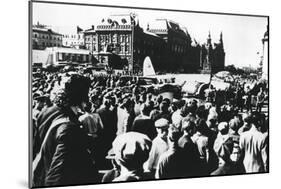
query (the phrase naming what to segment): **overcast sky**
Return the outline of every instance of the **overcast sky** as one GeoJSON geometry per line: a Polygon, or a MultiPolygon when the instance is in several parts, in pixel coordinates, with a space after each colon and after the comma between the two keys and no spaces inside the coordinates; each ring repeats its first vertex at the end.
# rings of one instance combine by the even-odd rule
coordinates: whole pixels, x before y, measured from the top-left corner
{"type": "Polygon", "coordinates": [[[240,16],[226,15],[208,14],[185,12],[163,11],[134,9],[130,9],[106,7],[87,6],[67,5],[57,4],[37,3],[33,3],[33,23],[37,23],[38,20],[41,24],[50,25],[55,31],[63,34],[66,33],[75,32],[77,24],[83,29],[87,29],[100,22],[101,19],[106,17],[111,14],[128,13],[133,12],[138,15],[140,25],[145,28],[150,21],[159,18],[166,18],[174,21],[187,28],[190,35],[200,43],[205,43],[209,32],[211,33],[212,42],[218,42],[220,33],[223,32],[223,38],[226,55],[225,61],[227,65],[233,64],[239,67],[252,65],[254,67],[258,66],[258,61],[262,51],[262,44],[261,40],[266,30],[267,22],[267,17],[258,17],[240,16]],[[260,51],[260,55],[256,53],[260,51]]]}

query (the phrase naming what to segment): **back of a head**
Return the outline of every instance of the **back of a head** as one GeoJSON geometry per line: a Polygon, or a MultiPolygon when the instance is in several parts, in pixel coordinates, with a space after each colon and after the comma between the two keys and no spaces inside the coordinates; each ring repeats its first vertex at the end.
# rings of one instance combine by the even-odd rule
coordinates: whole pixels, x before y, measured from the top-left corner
{"type": "Polygon", "coordinates": [[[141,111],[143,115],[149,116],[150,112],[150,110],[149,106],[147,106],[144,102],[140,107],[140,111],[141,111]]]}
{"type": "Polygon", "coordinates": [[[110,98],[106,97],[103,98],[103,103],[106,108],[109,108],[111,104],[111,102],[110,98]]]}
{"type": "Polygon", "coordinates": [[[208,127],[205,121],[206,120],[200,119],[199,118],[196,122],[196,130],[202,134],[204,134],[202,135],[207,134],[204,132],[206,132],[208,127]]]}
{"type": "Polygon", "coordinates": [[[124,99],[123,104],[122,106],[128,110],[132,107],[134,103],[131,99],[132,98],[128,97],[124,99]]]}
{"type": "Polygon", "coordinates": [[[115,153],[115,158],[118,163],[130,170],[133,170],[142,168],[144,162],[148,159],[150,150],[151,149],[152,141],[145,135],[140,133],[134,132],[130,132],[122,134],[116,137],[112,144],[114,153],[115,153]]]}
{"type": "Polygon", "coordinates": [[[227,122],[220,122],[218,126],[218,129],[221,134],[224,135],[228,134],[229,128],[229,126],[227,122]]]}
{"type": "Polygon", "coordinates": [[[151,111],[149,115],[152,121],[154,121],[158,120],[160,116],[160,112],[157,110],[155,109],[151,111]]]}
{"type": "Polygon", "coordinates": [[[240,122],[239,119],[235,118],[234,118],[230,120],[229,125],[229,129],[230,127],[233,131],[237,132],[240,126],[240,122]]]}
{"type": "Polygon", "coordinates": [[[160,111],[164,112],[168,111],[169,106],[167,102],[166,101],[162,101],[159,107],[160,109],[160,111]]]}
{"type": "Polygon", "coordinates": [[[79,105],[83,102],[88,102],[89,100],[89,96],[90,79],[80,75],[76,74],[74,74],[69,77],[65,78],[66,82],[65,83],[61,83],[61,87],[59,92],[56,95],[54,102],[55,103],[59,106],[64,106],[62,107],[69,106],[74,106],[79,105]]]}
{"type": "Polygon", "coordinates": [[[230,158],[230,156],[233,150],[233,144],[234,144],[231,137],[225,137],[227,138],[222,138],[218,141],[216,141],[213,148],[214,148],[214,152],[218,155],[217,156],[227,162],[231,161],[230,158]]]}
{"type": "Polygon", "coordinates": [[[251,120],[251,114],[250,113],[247,113],[243,114],[243,121],[249,124],[250,124],[251,120]]]}
{"type": "Polygon", "coordinates": [[[172,124],[170,124],[168,133],[168,137],[171,142],[177,142],[181,136],[182,134],[179,129],[172,124]]]}
{"type": "Polygon", "coordinates": [[[166,102],[168,106],[169,106],[171,102],[168,98],[164,98],[163,101],[164,102],[166,102]]]}
{"type": "Polygon", "coordinates": [[[206,120],[208,115],[208,110],[206,110],[204,105],[201,106],[200,105],[196,111],[196,115],[200,118],[206,120]]]}
{"type": "Polygon", "coordinates": [[[193,132],[195,129],[195,124],[189,117],[185,117],[182,121],[182,131],[184,131],[188,132],[192,130],[193,132]]]}
{"type": "Polygon", "coordinates": [[[261,114],[257,112],[253,112],[251,115],[250,119],[250,123],[254,124],[256,127],[260,127],[259,120],[260,122],[261,114]]]}
{"type": "Polygon", "coordinates": [[[87,102],[84,108],[85,111],[89,113],[91,112],[92,104],[91,102],[87,102]]]}

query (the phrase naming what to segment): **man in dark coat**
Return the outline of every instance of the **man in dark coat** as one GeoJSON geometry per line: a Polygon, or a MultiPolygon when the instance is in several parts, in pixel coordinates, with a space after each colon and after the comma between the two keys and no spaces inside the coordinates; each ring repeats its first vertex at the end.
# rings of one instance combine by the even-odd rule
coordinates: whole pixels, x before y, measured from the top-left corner
{"type": "Polygon", "coordinates": [[[179,178],[181,178],[189,176],[188,172],[183,165],[185,165],[186,161],[184,158],[185,157],[183,151],[178,145],[178,141],[181,135],[180,131],[174,126],[172,125],[169,127],[168,138],[169,149],[160,156],[158,165],[156,171],[155,178],[158,179],[179,178]]]}
{"type": "Polygon", "coordinates": [[[106,167],[106,169],[111,165],[105,163],[104,159],[107,154],[107,152],[111,149],[113,140],[116,136],[117,126],[117,122],[115,112],[110,109],[112,104],[112,100],[110,96],[106,96],[103,101],[103,105],[102,106],[97,112],[100,116],[104,127],[100,135],[102,139],[102,141],[99,147],[97,155],[97,161],[99,161],[99,168],[105,169],[106,167]]]}
{"type": "Polygon", "coordinates": [[[41,112],[40,113],[35,123],[36,126],[33,131],[34,136],[33,147],[33,159],[34,159],[40,150],[41,145],[48,130],[54,120],[62,116],[60,109],[57,105],[54,104],[54,105],[48,108],[47,108],[41,112]]]}
{"type": "Polygon", "coordinates": [[[97,171],[92,161],[88,148],[88,144],[87,135],[78,120],[78,113],[79,109],[83,109],[83,104],[88,101],[89,81],[85,77],[77,75],[72,75],[65,84],[63,90],[57,93],[54,103],[60,108],[58,118],[52,121],[52,122],[44,137],[40,151],[33,162],[33,187],[60,186],[75,184],[82,184],[97,183],[97,171]]]}
{"type": "Polygon", "coordinates": [[[141,115],[140,115],[137,117],[135,119],[133,123],[131,131],[139,132],[144,134],[147,135],[152,141],[156,136],[157,134],[156,129],[154,125],[154,123],[149,116],[149,108],[146,104],[142,104],[140,108],[141,110],[141,115]]]}
{"type": "Polygon", "coordinates": [[[184,156],[185,162],[185,164],[181,166],[185,166],[187,176],[196,176],[200,175],[201,166],[203,166],[201,164],[199,152],[196,145],[193,142],[191,138],[191,137],[194,133],[195,125],[195,123],[191,121],[188,117],[187,117],[182,120],[182,124],[183,136],[179,139],[178,144],[179,147],[182,148],[184,156]]]}

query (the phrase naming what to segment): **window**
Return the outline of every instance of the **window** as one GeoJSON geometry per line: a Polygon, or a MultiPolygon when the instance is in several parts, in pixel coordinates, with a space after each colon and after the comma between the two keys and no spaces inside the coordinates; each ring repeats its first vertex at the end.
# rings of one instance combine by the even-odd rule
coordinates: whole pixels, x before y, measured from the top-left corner
{"type": "Polygon", "coordinates": [[[129,35],[126,35],[126,42],[129,42],[129,35]]]}

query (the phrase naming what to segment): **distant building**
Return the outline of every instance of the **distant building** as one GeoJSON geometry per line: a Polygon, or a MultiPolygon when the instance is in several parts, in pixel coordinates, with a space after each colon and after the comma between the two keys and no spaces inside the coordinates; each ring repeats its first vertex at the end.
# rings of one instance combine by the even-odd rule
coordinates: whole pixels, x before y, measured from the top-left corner
{"type": "Polygon", "coordinates": [[[157,19],[151,22],[150,22],[147,29],[148,31],[156,34],[164,40],[164,46],[162,54],[163,58],[161,65],[157,66],[162,68],[162,70],[171,72],[176,71],[182,71],[185,67],[185,63],[184,61],[188,59],[187,56],[188,50],[190,49],[191,45],[191,40],[190,36],[187,31],[188,30],[184,31],[184,28],[183,28],[177,23],[173,21],[165,19],[157,19]]]}
{"type": "Polygon", "coordinates": [[[77,27],[76,32],[65,34],[63,35],[62,39],[62,43],[64,47],[68,47],[72,48],[81,49],[85,48],[84,39],[84,33],[82,29],[78,26],[77,27]]]}
{"type": "Polygon", "coordinates": [[[118,68],[127,68],[131,72],[138,73],[142,70],[143,62],[146,56],[150,56],[150,58],[156,63],[161,61],[163,50],[164,41],[159,36],[154,33],[148,31],[144,31],[139,25],[137,17],[135,14],[121,14],[119,15],[112,15],[107,18],[103,18],[97,26],[96,30],[96,35],[97,43],[93,44],[97,44],[96,57],[100,63],[106,63],[108,53],[112,53],[112,56],[118,55],[120,59],[119,63],[114,62],[114,65],[108,65],[113,67],[119,64],[118,68]]]}
{"type": "Polygon", "coordinates": [[[124,15],[112,15],[107,18],[102,18],[100,22],[96,28],[97,50],[96,48],[97,54],[97,58],[101,64],[102,63],[106,64],[105,52],[113,53],[120,56],[120,64],[125,67],[129,67],[132,69],[133,59],[133,54],[132,52],[133,48],[133,44],[132,40],[133,34],[137,27],[134,19],[134,15],[126,14],[124,15]]]}
{"type": "Polygon", "coordinates": [[[84,40],[85,48],[89,50],[91,52],[95,54],[99,51],[97,51],[98,49],[98,41],[96,33],[94,26],[91,27],[91,28],[84,31],[84,40]]]}
{"type": "Polygon", "coordinates": [[[66,48],[60,47],[54,47],[50,48],[47,48],[43,50],[33,50],[32,53],[32,65],[41,65],[44,67],[46,67],[50,65],[56,66],[63,65],[68,65],[75,64],[77,65],[91,62],[91,58],[90,53],[88,50],[82,49],[66,48]]]}
{"type": "Polygon", "coordinates": [[[201,45],[194,39],[192,40],[186,28],[173,21],[166,19],[157,19],[150,22],[145,29],[141,28],[138,21],[138,17],[133,13],[127,14],[111,15],[106,18],[102,18],[100,22],[96,26],[84,31],[84,47],[89,50],[94,58],[91,60],[97,60],[98,62],[116,69],[126,69],[135,73],[141,73],[145,57],[149,56],[156,71],[157,72],[187,72],[192,73],[201,71],[205,73],[216,72],[224,69],[225,61],[225,54],[223,45],[222,34],[221,32],[219,43],[212,44],[210,33],[206,44],[201,45]]]}
{"type": "Polygon", "coordinates": [[[201,68],[203,73],[215,73],[224,70],[225,62],[225,54],[223,44],[222,33],[220,34],[220,38],[219,43],[214,43],[214,46],[212,43],[211,36],[210,31],[206,43],[202,45],[201,50],[200,60],[201,58],[200,64],[200,68],[201,68]]]}
{"type": "Polygon", "coordinates": [[[33,25],[32,32],[32,45],[33,49],[44,49],[48,47],[61,47],[62,45],[62,35],[53,31],[53,30],[44,25],[38,23],[35,25],[33,25]]]}

